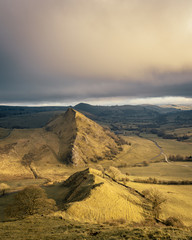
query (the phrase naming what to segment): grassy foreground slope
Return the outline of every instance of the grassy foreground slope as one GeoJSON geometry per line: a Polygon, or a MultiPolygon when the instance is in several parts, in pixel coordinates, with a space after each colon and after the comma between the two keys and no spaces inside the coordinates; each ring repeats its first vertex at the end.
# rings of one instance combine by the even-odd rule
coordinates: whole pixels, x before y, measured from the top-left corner
{"type": "Polygon", "coordinates": [[[0,235],[2,239],[9,240],[35,240],[39,239],[44,240],[63,240],[67,239],[72,240],[89,240],[93,239],[108,240],[131,239],[138,240],[143,240],[160,239],[165,240],[169,239],[178,240],[190,240],[192,237],[192,233],[191,229],[180,229],[169,227],[165,228],[160,226],[152,227],[140,227],[134,224],[134,226],[129,226],[126,224],[121,225],[117,223],[112,226],[105,224],[95,224],[83,223],[61,219],[57,217],[45,217],[30,217],[26,219],[14,222],[0,223],[0,235]]]}
{"type": "MultiPolygon", "coordinates": [[[[143,198],[136,192],[132,190],[137,189],[140,193],[142,190],[149,189],[155,185],[144,184],[129,182],[127,184],[131,189],[121,185],[105,175],[100,171],[92,169],[88,169],[73,174],[68,180],[62,183],[44,187],[49,197],[55,199],[60,210],[51,216],[37,216],[29,217],[25,219],[12,222],[8,222],[0,223],[0,236],[4,239],[27,239],[36,239],[37,235],[39,239],[112,239],[185,239],[191,239],[192,235],[191,228],[178,229],[174,227],[169,228],[162,225],[151,225],[151,222],[143,222],[144,219],[148,219],[147,209],[143,205],[143,198]]],[[[174,186],[156,185],[154,186],[166,197],[167,201],[162,207],[162,212],[159,219],[165,219],[171,216],[181,219],[187,227],[192,225],[192,208],[191,199],[192,195],[191,186],[174,186]]],[[[13,194],[2,197],[0,203],[4,200],[4,206],[10,202],[13,194]]]]}

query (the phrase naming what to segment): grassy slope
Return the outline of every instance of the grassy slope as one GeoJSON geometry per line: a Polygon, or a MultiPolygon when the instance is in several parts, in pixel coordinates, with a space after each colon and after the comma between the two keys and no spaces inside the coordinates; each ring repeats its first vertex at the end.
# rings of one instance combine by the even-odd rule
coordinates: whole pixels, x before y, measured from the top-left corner
{"type": "Polygon", "coordinates": [[[43,217],[31,217],[24,220],[13,222],[4,223],[0,223],[0,235],[2,239],[11,240],[34,240],[38,239],[45,240],[51,239],[52,240],[61,240],[66,239],[75,240],[79,239],[80,240],[86,239],[89,240],[93,239],[108,240],[131,239],[139,240],[162,239],[172,239],[176,240],[183,239],[190,239],[192,235],[191,229],[162,228],[160,227],[156,228],[150,227],[130,227],[125,224],[121,225],[116,224],[112,226],[105,224],[95,224],[81,223],[72,221],[68,221],[61,219],[57,218],[43,217]]]}
{"type": "MultiPolygon", "coordinates": [[[[120,166],[121,164],[134,165],[134,164],[144,162],[142,161],[152,162],[163,159],[162,157],[154,158],[155,157],[160,153],[160,151],[153,142],[150,141],[146,139],[135,136],[131,136],[129,137],[123,137],[126,141],[131,143],[131,146],[127,145],[124,145],[123,147],[123,151],[119,153],[113,163],[114,166],[120,166]]],[[[111,166],[112,163],[108,161],[109,162],[106,161],[103,163],[105,167],[111,166]]]]}
{"type": "Polygon", "coordinates": [[[36,154],[33,163],[31,164],[36,171],[43,176],[44,174],[44,170],[48,171],[47,174],[51,173],[53,171],[52,167],[59,169],[58,162],[53,151],[58,152],[58,139],[52,134],[48,133],[43,129],[34,129],[20,130],[14,129],[10,135],[6,139],[0,140],[1,154],[1,164],[0,168],[1,172],[1,179],[20,178],[32,178],[34,177],[29,168],[22,165],[21,160],[25,154],[30,153],[36,154]],[[50,172],[49,169],[52,169],[50,172]]]}
{"type": "Polygon", "coordinates": [[[109,134],[99,125],[78,112],[76,112],[77,135],[76,139],[74,143],[74,148],[73,152],[74,156],[73,155],[74,159],[81,159],[85,162],[90,163],[90,159],[97,162],[98,157],[100,157],[100,159],[106,158],[106,154],[111,154],[111,150],[113,152],[118,152],[118,146],[115,140],[117,138],[114,134],[110,133],[109,134]]]}

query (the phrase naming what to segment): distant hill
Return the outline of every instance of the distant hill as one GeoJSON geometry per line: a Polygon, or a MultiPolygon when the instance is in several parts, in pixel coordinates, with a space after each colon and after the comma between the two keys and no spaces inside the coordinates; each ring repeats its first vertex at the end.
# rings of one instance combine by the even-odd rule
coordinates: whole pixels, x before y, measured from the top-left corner
{"type": "Polygon", "coordinates": [[[106,111],[108,112],[106,113],[111,113],[115,111],[118,111],[125,114],[131,113],[140,115],[146,113],[144,114],[148,114],[151,112],[162,113],[175,112],[179,110],[172,107],[163,108],[159,106],[146,104],[147,105],[127,105],[117,106],[119,105],[111,106],[96,106],[84,103],[80,103],[75,106],[74,105],[74,109],[84,111],[92,114],[101,115],[106,111]]]}
{"type": "Polygon", "coordinates": [[[56,115],[60,114],[68,109],[68,107],[37,107],[7,106],[0,106],[0,127],[5,128],[16,128],[20,129],[29,128],[40,128],[46,125],[48,121],[49,121],[56,115]]]}
{"type": "Polygon", "coordinates": [[[178,105],[172,104],[168,104],[166,105],[160,105],[161,108],[166,108],[164,109],[169,108],[173,108],[181,110],[192,110],[192,106],[190,105],[178,105]]]}
{"type": "MultiPolygon", "coordinates": [[[[122,127],[128,130],[132,129],[153,128],[158,128],[164,125],[170,124],[169,128],[170,127],[185,127],[192,126],[192,121],[191,114],[192,110],[184,110],[178,109],[171,105],[166,107],[164,107],[153,105],[135,105],[113,106],[94,106],[89,104],[81,103],[74,106],[74,109],[84,114],[84,115],[100,124],[107,125],[114,131],[121,131],[122,125],[126,125],[122,127]]],[[[3,128],[17,129],[32,128],[40,128],[44,126],[56,116],[64,112],[69,108],[65,107],[18,107],[0,106],[0,127],[3,128]]]]}
{"type": "Polygon", "coordinates": [[[8,106],[0,105],[0,118],[5,117],[20,115],[33,114],[33,113],[46,112],[56,111],[67,110],[68,107],[66,106],[61,106],[63,107],[57,106],[59,107],[55,106],[39,107],[34,107],[16,106],[8,106]]]}

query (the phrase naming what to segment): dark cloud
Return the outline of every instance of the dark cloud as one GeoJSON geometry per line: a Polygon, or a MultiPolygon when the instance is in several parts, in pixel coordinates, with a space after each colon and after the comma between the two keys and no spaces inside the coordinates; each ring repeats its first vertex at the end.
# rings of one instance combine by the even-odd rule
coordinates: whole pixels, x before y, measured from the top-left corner
{"type": "Polygon", "coordinates": [[[181,96],[191,98],[192,86],[192,23],[190,10],[192,6],[192,2],[187,0],[182,1],[163,1],[141,0],[137,1],[101,0],[67,0],[63,1],[57,0],[0,0],[0,103],[27,102],[45,102],[82,101],[87,98],[134,97],[138,98],[170,96],[181,96]]]}
{"type": "Polygon", "coordinates": [[[49,80],[39,79],[31,79],[30,81],[22,79],[20,79],[12,84],[6,86],[0,85],[0,101],[5,103],[12,102],[30,102],[37,103],[42,101],[47,102],[77,101],[82,101],[88,98],[94,98],[127,97],[133,97],[137,98],[144,97],[153,97],[176,96],[191,97],[192,87],[192,82],[173,84],[175,85],[169,84],[170,74],[167,78],[167,84],[161,85],[155,85],[150,82],[146,81],[141,82],[131,81],[116,81],[96,79],[72,79],[70,78],[63,80],[55,78],[49,80]]]}

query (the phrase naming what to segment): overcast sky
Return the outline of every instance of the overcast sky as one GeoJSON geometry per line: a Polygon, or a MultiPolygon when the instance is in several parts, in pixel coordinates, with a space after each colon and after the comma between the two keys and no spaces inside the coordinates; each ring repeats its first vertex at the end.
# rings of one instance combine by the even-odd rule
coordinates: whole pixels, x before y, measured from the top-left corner
{"type": "Polygon", "coordinates": [[[86,102],[103,104],[150,103],[187,103],[192,104],[192,0],[186,0],[70,0],[0,0],[0,104],[49,104],[53,105],[86,102]]]}

